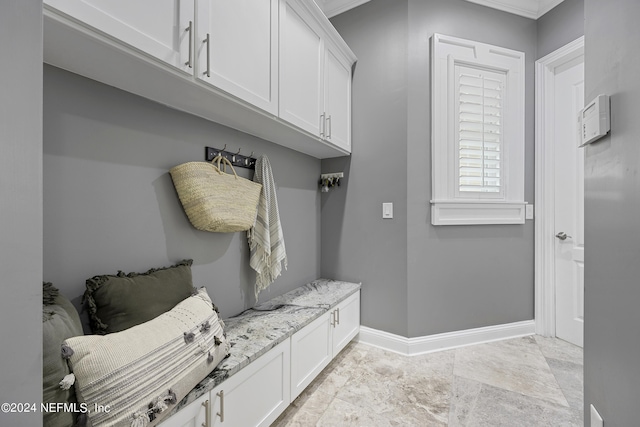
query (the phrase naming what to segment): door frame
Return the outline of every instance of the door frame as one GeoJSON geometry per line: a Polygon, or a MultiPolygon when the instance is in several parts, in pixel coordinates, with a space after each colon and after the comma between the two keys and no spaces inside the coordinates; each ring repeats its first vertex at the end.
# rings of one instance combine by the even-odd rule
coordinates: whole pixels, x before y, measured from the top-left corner
{"type": "Polygon", "coordinates": [[[544,57],[536,61],[535,102],[535,219],[535,252],[534,271],[535,313],[536,334],[551,337],[556,337],[555,258],[555,221],[554,214],[555,210],[554,191],[555,176],[554,121],[555,114],[553,100],[555,85],[555,69],[584,54],[584,35],[544,57]]]}

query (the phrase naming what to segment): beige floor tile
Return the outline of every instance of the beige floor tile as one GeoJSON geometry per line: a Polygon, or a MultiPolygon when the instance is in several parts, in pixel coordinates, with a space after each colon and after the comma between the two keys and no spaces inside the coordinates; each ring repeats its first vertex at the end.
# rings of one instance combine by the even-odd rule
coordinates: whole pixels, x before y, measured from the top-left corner
{"type": "Polygon", "coordinates": [[[277,427],[384,427],[388,426],[419,427],[459,426],[463,427],[488,426],[559,426],[576,427],[582,425],[582,349],[559,340],[535,336],[502,341],[410,357],[355,343],[350,344],[289,407],[273,425],[277,427]]]}
{"type": "Polygon", "coordinates": [[[583,350],[579,347],[559,339],[544,337],[536,335],[535,339],[541,351],[545,357],[574,363],[582,365],[583,363],[583,350]]]}
{"type": "Polygon", "coordinates": [[[532,397],[546,400],[559,405],[568,407],[569,405],[535,340],[529,337],[518,339],[501,341],[467,347],[456,350],[454,371],[455,375],[532,397]]]}

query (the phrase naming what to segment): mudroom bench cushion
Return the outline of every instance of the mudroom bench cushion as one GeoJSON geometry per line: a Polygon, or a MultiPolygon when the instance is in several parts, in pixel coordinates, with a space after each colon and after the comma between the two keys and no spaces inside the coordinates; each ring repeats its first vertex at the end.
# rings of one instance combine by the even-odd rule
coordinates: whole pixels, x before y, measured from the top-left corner
{"type": "Polygon", "coordinates": [[[225,320],[225,330],[231,349],[229,357],[223,361],[181,401],[173,411],[175,413],[208,392],[264,354],[361,289],[361,284],[325,279],[319,279],[246,311],[237,316],[225,320]]]}

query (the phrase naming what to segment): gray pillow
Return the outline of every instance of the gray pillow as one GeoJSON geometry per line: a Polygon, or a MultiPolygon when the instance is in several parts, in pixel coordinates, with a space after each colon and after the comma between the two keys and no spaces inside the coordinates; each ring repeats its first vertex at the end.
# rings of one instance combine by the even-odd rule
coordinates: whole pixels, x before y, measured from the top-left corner
{"type": "MultiPolygon", "coordinates": [[[[45,283],[43,287],[43,403],[76,403],[76,397],[73,387],[67,390],[61,389],[59,383],[70,371],[66,360],[62,358],[61,351],[62,342],[69,338],[83,335],[82,327],[76,310],[68,299],[58,293],[58,290],[49,283],[45,283]]],[[[43,426],[48,427],[70,427],[74,421],[74,413],[65,411],[43,412],[43,426]]]]}
{"type": "Polygon", "coordinates": [[[149,270],[145,273],[132,273],[126,274],[121,271],[116,275],[108,275],[96,276],[86,281],[86,289],[83,299],[87,305],[91,323],[91,328],[94,334],[104,334],[122,331],[129,328],[146,322],[170,310],[176,305],[191,295],[193,291],[191,268],[192,260],[183,260],[173,266],[149,270]]]}

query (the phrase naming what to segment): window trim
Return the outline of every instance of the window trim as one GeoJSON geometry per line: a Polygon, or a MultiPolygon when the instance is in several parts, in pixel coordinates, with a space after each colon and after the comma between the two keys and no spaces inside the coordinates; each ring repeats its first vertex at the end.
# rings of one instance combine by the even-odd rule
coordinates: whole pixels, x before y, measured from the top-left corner
{"type": "Polygon", "coordinates": [[[486,44],[438,34],[434,34],[431,39],[432,135],[432,184],[431,221],[433,225],[517,224],[523,224],[525,220],[524,181],[524,124],[525,120],[524,89],[525,53],[486,44]],[[460,196],[457,175],[456,128],[459,121],[456,113],[455,96],[456,87],[455,68],[458,65],[504,72],[507,85],[506,107],[504,112],[503,123],[504,130],[502,184],[504,191],[503,197],[488,197],[479,193],[460,196]]]}

